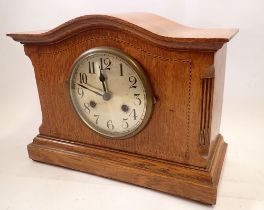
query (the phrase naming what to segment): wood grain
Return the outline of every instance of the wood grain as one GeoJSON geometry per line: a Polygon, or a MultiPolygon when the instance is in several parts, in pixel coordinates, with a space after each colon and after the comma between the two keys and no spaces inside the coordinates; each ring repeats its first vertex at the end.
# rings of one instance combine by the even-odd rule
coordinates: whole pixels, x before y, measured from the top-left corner
{"type": "Polygon", "coordinates": [[[93,30],[81,33],[76,36],[57,44],[46,46],[25,46],[26,53],[30,56],[34,66],[37,79],[38,88],[40,93],[43,118],[43,122],[40,130],[40,134],[47,135],[69,140],[73,139],[77,142],[111,148],[144,155],[203,167],[207,167],[207,159],[202,156],[197,148],[200,132],[200,114],[195,110],[200,110],[201,84],[200,76],[207,67],[213,65],[213,59],[214,53],[204,52],[187,52],[169,51],[149,45],[131,34],[107,29],[108,30],[93,30]],[[75,112],[70,101],[67,85],[67,80],[70,74],[70,69],[75,59],[86,50],[97,46],[109,46],[117,48],[130,55],[138,61],[142,66],[149,78],[155,95],[157,99],[151,119],[146,128],[137,135],[125,140],[119,140],[111,141],[92,132],[79,118],[75,112]]]}
{"type": "Polygon", "coordinates": [[[39,130],[39,134],[28,147],[30,158],[39,161],[62,166],[119,180],[210,204],[214,204],[216,200],[217,187],[227,146],[219,132],[220,128],[225,70],[226,43],[237,33],[237,29],[223,29],[219,30],[190,28],[152,14],[140,13],[110,15],[90,15],[77,18],[67,22],[52,30],[38,34],[32,33],[7,34],[15,40],[23,43],[26,55],[31,59],[34,69],[39,95],[42,113],[42,124],[39,130]],[[150,81],[156,101],[150,121],[144,129],[136,135],[125,140],[110,140],[98,135],[86,126],[75,112],[71,102],[67,86],[72,64],[84,52],[92,48],[101,46],[107,46],[119,49],[139,62],[150,81]]]}
{"type": "Polygon", "coordinates": [[[220,49],[224,43],[229,41],[238,31],[237,29],[198,29],[185,26],[156,15],[147,13],[126,13],[124,14],[102,15],[88,15],[79,17],[69,21],[49,31],[43,31],[20,33],[11,33],[7,35],[11,37],[16,41],[18,41],[24,44],[32,44],[43,45],[56,43],[87,30],[96,29],[109,28],[122,31],[126,31],[135,34],[146,41],[151,42],[154,44],[169,48],[180,49],[194,49],[213,50],[220,49]]]}
{"type": "Polygon", "coordinates": [[[220,135],[214,152],[214,156],[211,167],[205,170],[189,167],[188,166],[146,157],[123,152],[119,152],[109,149],[104,149],[100,147],[94,147],[87,145],[78,144],[60,139],[56,139],[43,136],[37,136],[32,144],[28,145],[28,150],[30,158],[34,160],[65,167],[105,177],[141,186],[170,194],[192,199],[207,204],[216,204],[217,187],[221,169],[226,151],[226,145],[220,135]]]}

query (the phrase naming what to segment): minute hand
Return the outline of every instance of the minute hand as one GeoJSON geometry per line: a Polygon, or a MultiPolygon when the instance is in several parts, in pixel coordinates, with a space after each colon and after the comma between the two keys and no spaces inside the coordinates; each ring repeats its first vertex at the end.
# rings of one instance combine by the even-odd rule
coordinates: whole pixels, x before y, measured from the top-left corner
{"type": "Polygon", "coordinates": [[[85,86],[81,84],[77,83],[76,84],[83,88],[88,90],[100,96],[102,96],[104,95],[100,93],[85,86]]]}

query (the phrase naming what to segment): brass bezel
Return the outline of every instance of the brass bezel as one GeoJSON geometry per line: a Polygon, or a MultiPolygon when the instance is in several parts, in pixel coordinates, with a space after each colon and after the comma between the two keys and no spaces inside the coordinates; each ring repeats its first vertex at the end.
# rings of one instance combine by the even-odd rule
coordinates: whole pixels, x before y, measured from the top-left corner
{"type": "Polygon", "coordinates": [[[102,136],[111,139],[125,139],[133,136],[137,134],[146,126],[150,119],[152,113],[153,107],[153,96],[152,89],[150,83],[148,79],[144,73],[142,68],[138,62],[135,59],[119,50],[120,49],[110,47],[102,46],[103,47],[98,47],[90,49],[81,54],[75,61],[72,66],[70,76],[68,80],[68,89],[70,96],[70,100],[76,112],[81,119],[84,124],[93,131],[102,136]],[[78,111],[79,106],[75,102],[71,89],[71,83],[79,62],[84,59],[97,53],[107,53],[112,54],[121,58],[129,64],[133,69],[139,77],[142,83],[146,93],[146,110],[144,118],[140,125],[134,130],[129,133],[123,134],[123,135],[117,132],[115,133],[106,134],[105,130],[101,129],[97,127],[93,124],[89,122],[83,117],[81,112],[78,111]]]}

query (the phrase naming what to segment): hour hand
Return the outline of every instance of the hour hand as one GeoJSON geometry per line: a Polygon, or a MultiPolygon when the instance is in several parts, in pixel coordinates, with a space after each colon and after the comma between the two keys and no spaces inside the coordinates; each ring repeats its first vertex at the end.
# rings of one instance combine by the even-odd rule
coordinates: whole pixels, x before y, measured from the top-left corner
{"type": "Polygon", "coordinates": [[[103,92],[91,86],[87,87],[86,85],[81,85],[83,84],[75,83],[78,85],[83,88],[92,92],[100,96],[103,96],[103,92]]]}
{"type": "Polygon", "coordinates": [[[101,81],[103,88],[104,92],[107,92],[105,82],[106,79],[105,78],[100,69],[100,73],[99,80],[101,81]]]}

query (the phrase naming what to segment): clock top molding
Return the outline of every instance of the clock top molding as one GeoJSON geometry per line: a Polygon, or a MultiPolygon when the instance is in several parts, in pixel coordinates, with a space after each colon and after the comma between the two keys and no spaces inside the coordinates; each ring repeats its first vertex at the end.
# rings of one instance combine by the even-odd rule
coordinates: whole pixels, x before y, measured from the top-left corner
{"type": "Polygon", "coordinates": [[[115,29],[125,31],[136,35],[142,39],[164,48],[170,48],[180,50],[198,50],[215,51],[219,49],[235,35],[238,31],[238,29],[199,29],[185,26],[154,14],[146,13],[125,13],[121,14],[101,15],[86,15],[71,20],[49,31],[42,31],[6,34],[22,44],[39,45],[48,45],[60,42],[68,38],[85,31],[93,29],[98,29],[102,28],[109,29],[115,29]]]}

